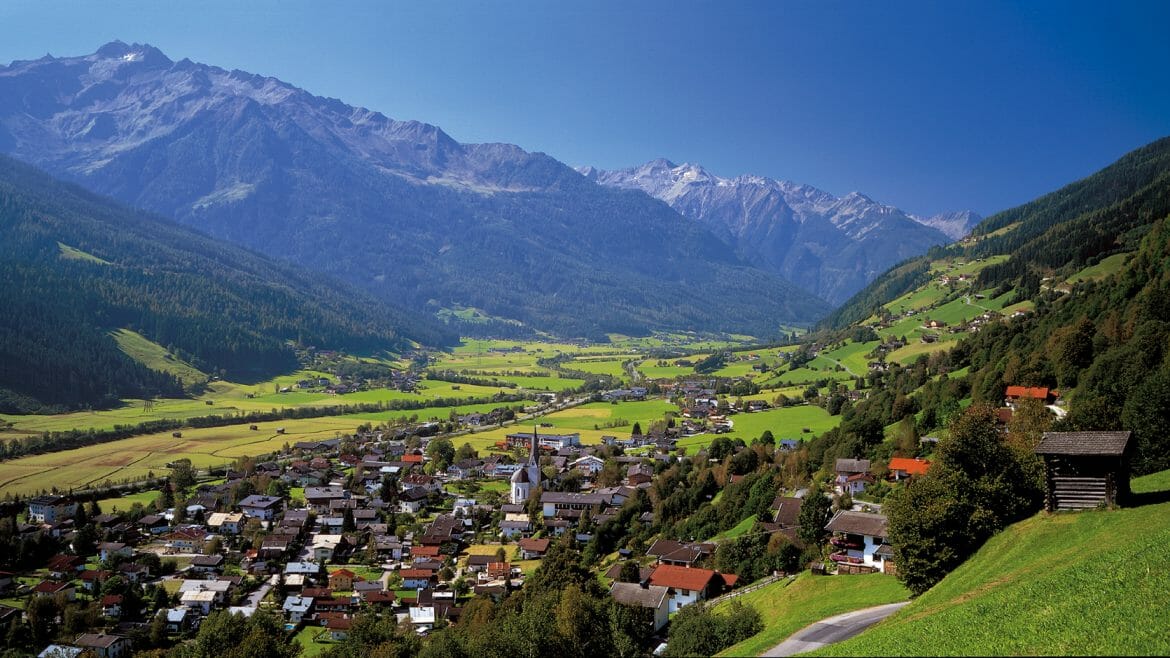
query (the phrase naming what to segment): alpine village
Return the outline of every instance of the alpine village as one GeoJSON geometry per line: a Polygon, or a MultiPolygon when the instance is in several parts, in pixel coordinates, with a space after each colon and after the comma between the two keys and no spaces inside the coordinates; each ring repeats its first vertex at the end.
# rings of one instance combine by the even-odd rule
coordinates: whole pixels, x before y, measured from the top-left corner
{"type": "Polygon", "coordinates": [[[1170,137],[1140,147],[1093,174],[986,218],[968,212],[947,228],[857,194],[844,197],[763,177],[721,178],[696,165],[657,160],[629,170],[579,169],[511,145],[458,143],[436,126],[393,119],[254,74],[171,58],[155,47],[114,41],[87,55],[17,60],[0,69],[0,656],[348,657],[894,655],[1167,655],[1170,645],[1170,137]],[[719,225],[728,206],[783,234],[786,246],[719,225]],[[832,641],[797,632],[832,626],[873,610],[882,613],[832,641]],[[781,216],[800,216],[801,233],[782,226],[781,216]]]}

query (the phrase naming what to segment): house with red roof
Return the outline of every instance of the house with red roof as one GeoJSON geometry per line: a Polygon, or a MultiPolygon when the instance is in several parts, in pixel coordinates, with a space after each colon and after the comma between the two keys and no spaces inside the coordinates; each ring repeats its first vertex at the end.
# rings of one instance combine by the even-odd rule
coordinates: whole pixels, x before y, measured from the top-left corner
{"type": "Polygon", "coordinates": [[[927,471],[930,465],[930,461],[914,458],[894,457],[890,459],[888,466],[889,475],[893,480],[898,481],[914,476],[924,475],[927,471]]]}
{"type": "Polygon", "coordinates": [[[1045,387],[1007,386],[1005,392],[1005,405],[1013,408],[1018,401],[1024,399],[1033,399],[1038,400],[1045,404],[1052,404],[1059,396],[1059,392],[1045,387]]]}
{"type": "Polygon", "coordinates": [[[343,568],[329,574],[328,581],[330,589],[342,591],[351,591],[353,588],[353,584],[356,574],[349,570],[343,568]]]}
{"type": "Polygon", "coordinates": [[[652,572],[649,579],[650,585],[670,588],[669,597],[668,612],[672,613],[685,606],[718,595],[728,583],[723,575],[713,570],[664,564],[660,564],[652,572]]]}

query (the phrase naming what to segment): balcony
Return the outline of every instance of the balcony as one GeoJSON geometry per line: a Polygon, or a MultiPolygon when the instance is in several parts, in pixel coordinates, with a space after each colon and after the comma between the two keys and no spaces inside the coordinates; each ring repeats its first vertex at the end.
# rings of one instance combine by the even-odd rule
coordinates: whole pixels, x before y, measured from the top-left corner
{"type": "Polygon", "coordinates": [[[830,555],[830,559],[835,562],[841,564],[860,565],[864,564],[862,558],[850,556],[843,552],[835,552],[830,555]]]}
{"type": "Polygon", "coordinates": [[[861,550],[864,545],[862,541],[857,539],[851,538],[847,536],[835,536],[830,539],[830,543],[834,546],[843,549],[861,550]]]}

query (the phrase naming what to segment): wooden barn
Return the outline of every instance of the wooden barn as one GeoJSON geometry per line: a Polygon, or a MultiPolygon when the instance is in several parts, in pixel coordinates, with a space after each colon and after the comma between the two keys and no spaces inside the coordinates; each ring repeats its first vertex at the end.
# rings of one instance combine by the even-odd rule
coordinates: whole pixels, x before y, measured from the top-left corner
{"type": "Polygon", "coordinates": [[[1130,493],[1130,457],[1133,446],[1129,430],[1108,432],[1045,432],[1035,450],[1045,462],[1046,506],[1048,511],[1072,510],[1093,508],[1103,504],[1112,505],[1123,503],[1130,493]]]}

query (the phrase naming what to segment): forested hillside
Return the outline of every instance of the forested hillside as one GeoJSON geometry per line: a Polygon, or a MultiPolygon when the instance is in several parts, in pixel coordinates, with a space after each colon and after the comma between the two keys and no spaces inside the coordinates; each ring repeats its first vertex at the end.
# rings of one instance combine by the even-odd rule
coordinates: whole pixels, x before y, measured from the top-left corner
{"type": "Polygon", "coordinates": [[[122,207],[7,158],[0,158],[0,321],[0,411],[44,411],[111,404],[119,398],[180,394],[181,384],[169,375],[150,371],[121,352],[108,331],[130,327],[206,372],[248,379],[293,368],[297,359],[288,341],[325,348],[358,350],[403,349],[411,338],[431,344],[445,344],[457,338],[433,321],[413,319],[340,284],[330,283],[154,217],[122,207]]]}
{"type": "Polygon", "coordinates": [[[814,467],[831,468],[835,458],[870,458],[882,463],[891,456],[928,456],[935,464],[927,474],[885,500],[902,579],[917,593],[927,590],[1005,525],[1034,513],[1042,503],[1039,461],[1032,452],[1043,431],[1132,431],[1135,444],[1132,465],[1135,476],[1170,469],[1170,178],[1170,140],[1162,140],[1134,152],[1096,175],[1036,201],[988,219],[969,241],[893,269],[838,314],[834,321],[859,318],[850,330],[824,330],[818,338],[829,343],[869,326],[882,326],[894,299],[910,291],[922,299],[939,278],[938,260],[975,262],[983,268],[968,283],[966,302],[1004,300],[1018,310],[1009,314],[987,313],[982,324],[943,329],[958,337],[905,363],[890,362],[858,379],[858,385],[871,390],[860,401],[842,403],[842,423],[813,442],[808,455],[814,467]],[[1038,401],[1018,402],[1011,411],[1004,408],[1006,386],[1037,387],[1048,391],[1048,407],[1038,401]],[[937,445],[917,441],[925,435],[942,436],[937,445]]]}

